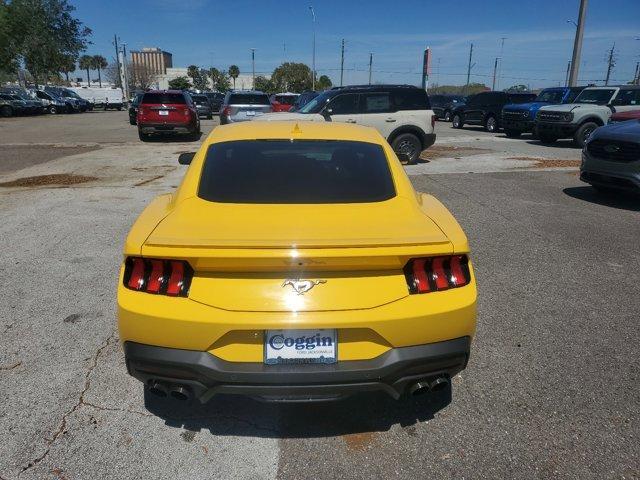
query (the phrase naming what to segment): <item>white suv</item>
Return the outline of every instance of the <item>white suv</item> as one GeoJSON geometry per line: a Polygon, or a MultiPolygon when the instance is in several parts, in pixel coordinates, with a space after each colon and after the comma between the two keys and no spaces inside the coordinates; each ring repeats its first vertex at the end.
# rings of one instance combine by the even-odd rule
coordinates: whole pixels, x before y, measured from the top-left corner
{"type": "Polygon", "coordinates": [[[403,85],[370,85],[365,86],[356,86],[338,87],[324,92],[296,111],[267,114],[255,119],[257,121],[292,120],[319,121],[329,121],[353,123],[376,128],[387,140],[398,155],[409,163],[415,163],[418,159],[421,151],[434,144],[436,136],[434,132],[435,116],[425,91],[415,86],[403,85]]]}

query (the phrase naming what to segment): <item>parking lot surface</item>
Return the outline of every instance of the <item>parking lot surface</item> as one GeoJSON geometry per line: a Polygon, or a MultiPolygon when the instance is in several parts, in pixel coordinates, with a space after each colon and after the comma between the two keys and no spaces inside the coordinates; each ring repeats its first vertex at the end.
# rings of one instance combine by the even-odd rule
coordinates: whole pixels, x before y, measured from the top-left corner
{"type": "MultiPolygon", "coordinates": [[[[140,143],[124,112],[95,112],[88,114],[5,119],[0,122],[0,270],[4,273],[0,306],[0,479],[172,478],[472,478],[640,478],[638,364],[640,337],[638,330],[640,267],[640,201],[636,198],[598,195],[576,177],[580,151],[564,143],[548,148],[527,137],[515,140],[474,129],[454,130],[447,124],[437,124],[437,144],[423,154],[424,162],[405,167],[417,189],[437,195],[455,215],[469,236],[479,288],[478,328],[468,369],[453,380],[452,390],[398,402],[380,396],[362,395],[331,404],[264,404],[248,398],[218,397],[203,406],[144,397],[141,384],[127,375],[115,323],[115,290],[123,240],[133,221],[152,198],[177,186],[186,168],[176,162],[179,152],[192,151],[200,144],[179,141],[140,143]]],[[[217,122],[203,120],[203,130],[214,128],[217,122]]]]}

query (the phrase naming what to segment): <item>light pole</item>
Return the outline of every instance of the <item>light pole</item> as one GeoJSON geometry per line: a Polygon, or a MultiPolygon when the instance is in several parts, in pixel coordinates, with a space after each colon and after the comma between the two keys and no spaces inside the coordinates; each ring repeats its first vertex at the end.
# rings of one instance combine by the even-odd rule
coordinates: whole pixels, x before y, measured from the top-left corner
{"type": "Polygon", "coordinates": [[[583,38],[586,13],[588,0],[581,0],[580,5],[578,20],[576,27],[570,74],[569,81],[569,86],[576,86],[578,82],[580,60],[583,38]]]}
{"type": "Polygon", "coordinates": [[[255,48],[251,48],[252,60],[252,89],[255,89],[255,48]]]}
{"type": "Polygon", "coordinates": [[[312,90],[315,90],[315,83],[316,69],[315,65],[316,47],[316,19],[315,12],[313,6],[309,6],[309,10],[311,11],[312,17],[313,40],[312,47],[312,90]]]}

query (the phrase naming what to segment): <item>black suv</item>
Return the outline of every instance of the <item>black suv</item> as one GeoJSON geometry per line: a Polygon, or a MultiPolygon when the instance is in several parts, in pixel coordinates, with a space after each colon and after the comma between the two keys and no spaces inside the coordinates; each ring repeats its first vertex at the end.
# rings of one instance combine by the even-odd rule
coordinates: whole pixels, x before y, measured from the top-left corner
{"type": "Polygon", "coordinates": [[[451,112],[457,107],[464,103],[465,103],[465,97],[458,95],[437,94],[435,95],[430,95],[429,98],[433,110],[438,119],[441,119],[448,122],[451,121],[451,112]]]}
{"type": "Polygon", "coordinates": [[[528,93],[490,92],[481,92],[469,98],[466,103],[454,109],[452,115],[452,126],[455,128],[462,128],[464,124],[477,125],[482,125],[489,132],[496,132],[501,126],[501,113],[504,106],[508,104],[516,104],[532,102],[536,98],[536,94],[528,93]]]}

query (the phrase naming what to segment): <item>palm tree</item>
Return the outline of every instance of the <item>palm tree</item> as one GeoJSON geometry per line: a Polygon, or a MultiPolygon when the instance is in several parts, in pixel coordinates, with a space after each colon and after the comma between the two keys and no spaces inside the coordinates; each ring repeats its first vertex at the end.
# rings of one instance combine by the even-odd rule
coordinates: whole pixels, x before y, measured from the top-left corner
{"type": "Polygon", "coordinates": [[[101,70],[102,68],[106,68],[108,65],[106,58],[100,55],[94,55],[92,58],[93,69],[97,69],[98,72],[99,86],[102,87],[101,82],[101,70]]]}
{"type": "Polygon", "coordinates": [[[74,72],[76,69],[75,59],[70,55],[65,55],[62,59],[61,63],[59,68],[60,72],[64,73],[66,78],[67,83],[69,83],[69,73],[74,72]]]}
{"type": "Polygon", "coordinates": [[[240,72],[239,67],[235,65],[231,65],[229,68],[229,76],[231,76],[233,80],[234,88],[235,89],[236,78],[239,76],[240,72]]]}
{"type": "Polygon", "coordinates": [[[90,77],[89,70],[94,68],[93,65],[93,57],[92,57],[88,55],[82,55],[79,59],[78,64],[80,69],[85,70],[86,70],[87,74],[88,87],[89,86],[90,88],[90,77]]]}

